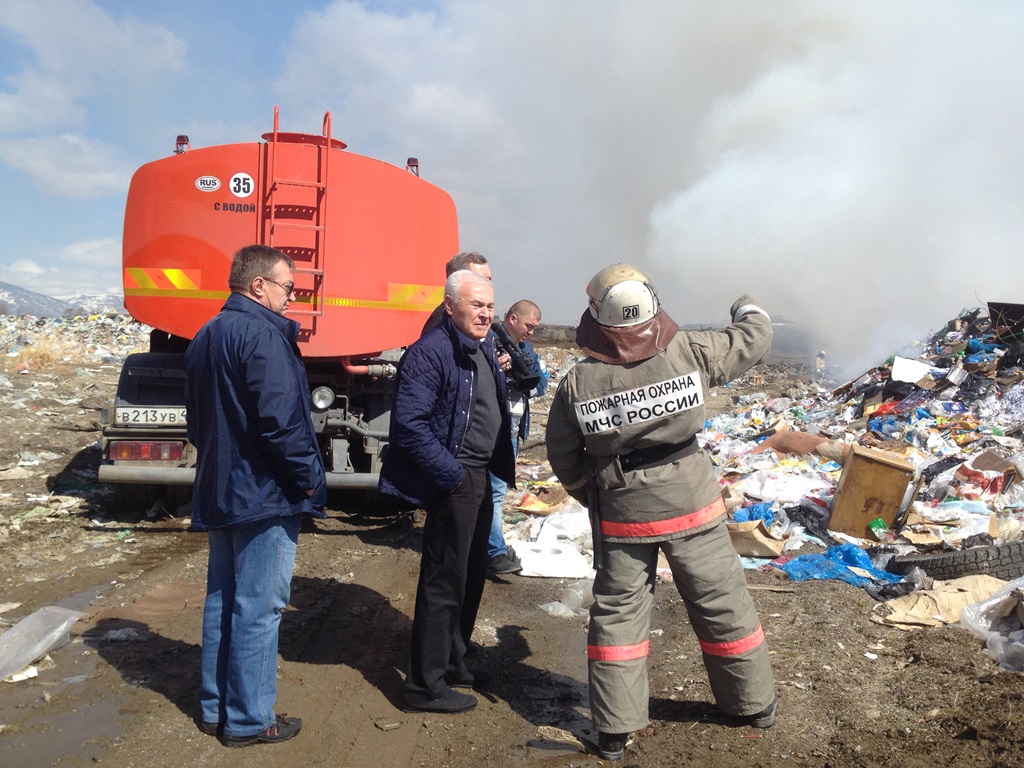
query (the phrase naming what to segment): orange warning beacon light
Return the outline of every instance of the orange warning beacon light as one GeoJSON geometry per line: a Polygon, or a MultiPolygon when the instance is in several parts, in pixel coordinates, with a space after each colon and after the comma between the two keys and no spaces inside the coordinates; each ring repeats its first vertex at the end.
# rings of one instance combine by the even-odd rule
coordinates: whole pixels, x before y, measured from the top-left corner
{"type": "Polygon", "coordinates": [[[279,132],[279,111],[275,106],[273,131],[257,142],[192,149],[187,136],[177,136],[174,155],[143,165],[133,176],[127,198],[123,239],[123,276],[126,308],[138,321],[188,340],[219,310],[228,294],[228,277],[232,255],[245,244],[264,243],[288,253],[296,263],[296,298],[286,315],[300,322],[300,345],[306,357],[361,357],[404,346],[416,339],[429,312],[442,301],[445,262],[458,251],[458,227],[454,203],[447,193],[420,178],[418,161],[403,168],[346,151],[346,144],[331,137],[331,113],[325,115],[322,135],[279,132]]]}

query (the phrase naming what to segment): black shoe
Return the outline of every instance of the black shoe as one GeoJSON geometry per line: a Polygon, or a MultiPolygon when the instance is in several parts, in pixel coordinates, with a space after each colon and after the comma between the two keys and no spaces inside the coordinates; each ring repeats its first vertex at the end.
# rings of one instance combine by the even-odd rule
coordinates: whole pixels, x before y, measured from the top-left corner
{"type": "Polygon", "coordinates": [[[770,727],[775,723],[777,706],[780,698],[776,692],[773,702],[765,709],[760,712],[747,717],[748,723],[753,727],[765,729],[770,727]]]}
{"type": "Polygon", "coordinates": [[[407,712],[431,712],[445,714],[452,714],[470,711],[477,706],[477,697],[448,688],[438,697],[431,699],[428,694],[405,694],[403,700],[403,710],[407,712]]]}
{"type": "Polygon", "coordinates": [[[199,730],[206,735],[217,735],[220,728],[219,722],[199,721],[199,730]]]}
{"type": "Polygon", "coordinates": [[[490,575],[496,575],[516,573],[523,571],[522,563],[512,559],[506,554],[500,554],[490,559],[487,569],[490,575]]]}
{"type": "Polygon", "coordinates": [[[251,736],[241,737],[234,737],[221,733],[220,738],[222,745],[230,747],[241,747],[259,743],[275,743],[289,740],[298,734],[302,726],[302,719],[285,717],[283,714],[279,714],[272,725],[263,731],[251,736]]]}
{"type": "Polygon", "coordinates": [[[610,733],[600,732],[597,753],[601,758],[612,762],[620,760],[623,756],[629,734],[627,733],[610,733]]]}
{"type": "Polygon", "coordinates": [[[453,688],[470,689],[478,689],[488,687],[491,681],[491,675],[484,671],[468,673],[457,678],[446,676],[445,680],[448,685],[453,688]]]}
{"type": "Polygon", "coordinates": [[[521,561],[519,557],[512,546],[507,546],[507,555],[511,561],[517,565],[521,565],[521,561]]]}

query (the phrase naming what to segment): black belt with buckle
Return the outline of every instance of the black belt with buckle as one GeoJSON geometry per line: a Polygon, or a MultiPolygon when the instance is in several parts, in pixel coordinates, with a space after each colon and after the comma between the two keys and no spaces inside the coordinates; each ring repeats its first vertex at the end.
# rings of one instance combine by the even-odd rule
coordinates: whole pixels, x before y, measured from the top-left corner
{"type": "Polygon", "coordinates": [[[682,457],[692,448],[696,440],[696,434],[682,443],[676,444],[665,444],[637,450],[617,456],[623,471],[632,471],[649,468],[669,463],[682,457]]]}

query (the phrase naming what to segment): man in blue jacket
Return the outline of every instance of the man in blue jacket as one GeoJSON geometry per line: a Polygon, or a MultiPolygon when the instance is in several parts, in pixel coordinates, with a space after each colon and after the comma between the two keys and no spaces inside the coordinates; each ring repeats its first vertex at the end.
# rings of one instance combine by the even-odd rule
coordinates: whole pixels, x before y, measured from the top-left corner
{"type": "MultiPolygon", "coordinates": [[[[506,376],[511,424],[513,456],[518,457],[519,442],[528,439],[530,424],[529,398],[542,396],[546,391],[548,380],[539,357],[528,339],[541,322],[541,311],[536,303],[523,298],[512,305],[501,322],[494,324],[492,333],[499,336],[499,351],[506,346],[516,345],[520,365],[506,367],[506,376]]],[[[505,541],[503,529],[503,507],[508,485],[492,474],[491,481],[494,510],[488,545],[488,574],[493,576],[521,572],[523,567],[516,553],[505,541]]]]}
{"type": "Polygon", "coordinates": [[[193,498],[193,525],[208,531],[209,551],[206,601],[204,606],[200,697],[203,731],[232,747],[289,740],[299,732],[302,720],[275,714],[278,635],[281,611],[287,606],[302,512],[323,517],[326,489],[325,473],[310,414],[310,396],[304,367],[296,344],[299,324],[283,316],[294,293],[294,264],[286,254],[264,245],[250,245],[235,253],[229,278],[231,293],[220,312],[199,330],[185,355],[188,436],[198,450],[193,498]]]}
{"type": "Polygon", "coordinates": [[[467,668],[463,659],[473,630],[486,577],[488,537],[493,513],[489,471],[510,484],[515,478],[504,371],[498,365],[490,330],[494,312],[494,292],[490,281],[472,271],[455,271],[445,283],[445,316],[440,325],[424,335],[405,352],[400,365],[392,413],[389,443],[381,471],[379,490],[427,511],[413,625],[410,662],[403,693],[403,707],[408,711],[451,713],[467,711],[476,706],[476,697],[454,689],[483,684],[467,668]]]}

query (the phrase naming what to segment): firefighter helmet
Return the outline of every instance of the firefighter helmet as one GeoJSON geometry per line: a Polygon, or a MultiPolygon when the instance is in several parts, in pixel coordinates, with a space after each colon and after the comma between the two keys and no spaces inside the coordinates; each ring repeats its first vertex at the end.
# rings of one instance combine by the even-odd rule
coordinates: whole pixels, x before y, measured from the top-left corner
{"type": "Polygon", "coordinates": [[[655,286],[648,275],[638,268],[627,264],[615,264],[599,271],[588,283],[589,309],[591,316],[601,325],[613,327],[627,327],[640,324],[656,316],[660,307],[655,286]]]}

